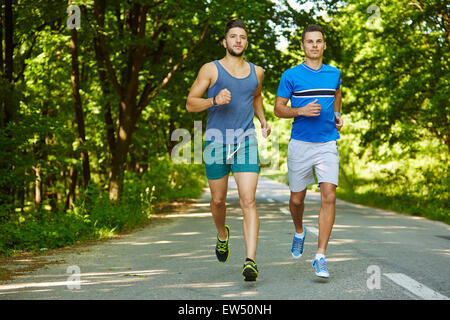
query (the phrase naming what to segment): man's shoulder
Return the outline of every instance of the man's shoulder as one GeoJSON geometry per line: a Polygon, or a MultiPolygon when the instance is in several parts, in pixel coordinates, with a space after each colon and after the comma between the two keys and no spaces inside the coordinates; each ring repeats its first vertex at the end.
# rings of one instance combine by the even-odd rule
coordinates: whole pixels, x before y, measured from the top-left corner
{"type": "Polygon", "coordinates": [[[299,64],[297,65],[285,70],[285,73],[289,73],[298,72],[302,69],[300,69],[301,64],[299,64]]]}
{"type": "Polygon", "coordinates": [[[328,71],[340,73],[340,72],[339,68],[329,65],[325,64],[322,65],[324,65],[324,69],[326,69],[328,71]]]}
{"type": "Polygon", "coordinates": [[[253,64],[255,68],[256,71],[260,72],[260,71],[264,72],[264,71],[263,67],[259,66],[255,64],[253,64]]]}
{"type": "Polygon", "coordinates": [[[260,66],[253,64],[255,69],[256,74],[259,78],[260,77],[264,76],[264,69],[260,66]]]}
{"type": "Polygon", "coordinates": [[[208,62],[204,64],[203,65],[201,68],[201,69],[208,70],[215,69],[216,67],[215,62],[213,61],[209,61],[211,62],[208,62]]]}
{"type": "Polygon", "coordinates": [[[208,77],[217,74],[217,68],[214,61],[213,61],[203,64],[199,71],[199,75],[208,77]]]}
{"type": "Polygon", "coordinates": [[[290,76],[291,75],[296,74],[302,71],[299,67],[302,65],[300,64],[285,70],[283,74],[286,76],[290,76]]]}

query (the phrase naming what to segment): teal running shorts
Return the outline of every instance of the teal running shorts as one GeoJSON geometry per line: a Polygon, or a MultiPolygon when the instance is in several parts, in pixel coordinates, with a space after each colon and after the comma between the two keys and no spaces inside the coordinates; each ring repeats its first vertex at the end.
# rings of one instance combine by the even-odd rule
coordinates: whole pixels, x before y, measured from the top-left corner
{"type": "Polygon", "coordinates": [[[254,172],[259,173],[259,162],[258,143],[255,136],[247,136],[241,143],[235,144],[223,144],[210,141],[206,141],[204,145],[204,158],[207,178],[211,180],[218,180],[231,172],[254,172]]]}

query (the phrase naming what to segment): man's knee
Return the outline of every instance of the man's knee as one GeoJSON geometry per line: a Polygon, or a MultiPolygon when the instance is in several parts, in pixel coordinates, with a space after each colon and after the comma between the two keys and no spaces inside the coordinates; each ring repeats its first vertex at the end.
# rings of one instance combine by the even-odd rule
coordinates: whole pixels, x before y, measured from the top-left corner
{"type": "Polygon", "coordinates": [[[241,197],[240,200],[240,204],[242,208],[246,209],[250,209],[256,207],[256,201],[254,197],[241,197]]]}
{"type": "Polygon", "coordinates": [[[302,206],[304,205],[305,193],[301,193],[299,194],[291,194],[290,201],[291,204],[298,207],[298,206],[302,206]]]}
{"type": "Polygon", "coordinates": [[[226,198],[224,197],[215,197],[217,198],[212,198],[210,203],[211,203],[212,206],[217,207],[224,207],[226,203],[226,198]]]}
{"type": "Polygon", "coordinates": [[[328,188],[324,188],[324,190],[322,190],[322,196],[321,194],[323,204],[334,205],[336,202],[336,191],[335,186],[329,186],[328,188]]]}

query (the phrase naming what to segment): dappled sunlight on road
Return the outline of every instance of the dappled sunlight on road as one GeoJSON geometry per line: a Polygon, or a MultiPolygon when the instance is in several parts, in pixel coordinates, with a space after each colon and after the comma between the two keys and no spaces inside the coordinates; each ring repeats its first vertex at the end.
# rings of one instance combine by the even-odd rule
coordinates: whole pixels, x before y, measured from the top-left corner
{"type": "Polygon", "coordinates": [[[195,235],[199,235],[203,233],[199,232],[180,232],[178,233],[173,233],[169,235],[174,236],[182,236],[195,235]]]}
{"type": "Polygon", "coordinates": [[[178,284],[163,286],[160,288],[215,288],[232,287],[236,285],[238,283],[234,282],[223,282],[219,283],[194,283],[178,284]]]}
{"type": "Polygon", "coordinates": [[[169,214],[159,214],[158,217],[161,218],[199,218],[210,217],[212,213],[208,212],[203,212],[205,213],[187,213],[181,214],[177,213],[169,214]]]}
{"type": "Polygon", "coordinates": [[[221,296],[224,298],[243,298],[252,296],[256,296],[258,293],[258,291],[242,291],[244,292],[237,293],[225,294],[221,296]]]}
{"type": "MultiPolygon", "coordinates": [[[[90,272],[80,274],[80,280],[78,284],[82,287],[89,285],[98,285],[137,282],[152,276],[168,274],[168,270],[129,270],[131,271],[113,272],[90,272]]],[[[55,287],[64,287],[68,290],[68,286],[74,286],[74,280],[56,281],[45,281],[44,279],[53,279],[62,278],[67,279],[69,275],[67,274],[51,274],[39,277],[33,277],[34,282],[27,282],[14,284],[0,285],[0,295],[2,295],[15,292],[8,292],[11,290],[35,288],[42,288],[46,287],[50,288],[55,287]],[[40,278],[44,278],[42,281],[36,281],[40,278]]],[[[38,292],[50,291],[52,289],[42,289],[38,292]]],[[[36,293],[36,290],[32,291],[36,293]]]]}
{"type": "MultiPolygon", "coordinates": [[[[448,241],[448,228],[440,233],[432,233],[418,220],[399,220],[397,215],[339,201],[337,205],[335,222],[326,254],[330,275],[329,281],[318,280],[310,264],[317,250],[319,228],[320,194],[314,193],[307,198],[303,222],[308,230],[304,254],[300,259],[294,261],[290,251],[294,229],[289,210],[289,192],[284,185],[276,190],[270,190],[277,184],[269,182],[270,188],[262,186],[257,194],[257,209],[260,220],[259,240],[256,260],[259,272],[257,281],[250,283],[243,282],[241,273],[245,255],[245,246],[242,228],[243,214],[238,201],[236,188],[230,183],[226,223],[231,227],[230,256],[226,263],[218,263],[214,252],[217,233],[209,207],[210,195],[206,193],[186,210],[158,215],[157,220],[162,222],[131,234],[59,258],[65,263],[20,276],[14,281],[0,285],[0,299],[174,299],[322,299],[324,294],[334,299],[354,299],[405,298],[404,294],[383,281],[383,288],[389,288],[388,294],[381,290],[375,291],[367,288],[368,267],[373,265],[382,267],[382,272],[398,272],[409,267],[403,261],[411,256],[411,250],[419,251],[428,257],[449,257],[448,241]],[[68,289],[72,282],[67,279],[72,275],[66,272],[67,266],[80,266],[80,289],[68,289]],[[428,241],[416,241],[426,234],[428,241]],[[441,247],[433,247],[433,240],[438,241],[441,247]]],[[[414,259],[414,265],[421,273],[428,264],[426,259],[414,259]]]]}
{"type": "Polygon", "coordinates": [[[450,256],[450,249],[432,249],[431,251],[436,253],[448,256],[450,256]]]}
{"type": "Polygon", "coordinates": [[[145,245],[162,244],[168,244],[173,243],[180,242],[182,241],[176,241],[160,240],[162,241],[148,242],[126,242],[114,243],[117,245],[131,245],[140,246],[145,245]]]}

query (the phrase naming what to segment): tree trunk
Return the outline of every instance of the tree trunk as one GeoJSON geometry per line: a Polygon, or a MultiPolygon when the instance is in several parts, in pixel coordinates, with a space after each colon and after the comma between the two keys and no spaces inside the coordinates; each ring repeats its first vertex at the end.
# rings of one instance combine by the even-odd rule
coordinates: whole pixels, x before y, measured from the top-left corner
{"type": "MultiPolygon", "coordinates": [[[[107,73],[105,69],[105,58],[100,44],[101,42],[99,35],[94,35],[94,40],[95,58],[96,56],[98,74],[102,91],[104,97],[108,97],[111,93],[110,88],[107,81],[107,73]]],[[[114,151],[116,142],[115,133],[115,127],[112,118],[111,106],[109,102],[106,102],[105,106],[103,106],[104,110],[104,118],[106,126],[105,126],[108,144],[109,152],[109,163],[111,163],[111,155],[114,151]]],[[[98,19],[99,27],[103,29],[104,25],[104,13],[98,13],[98,19]]],[[[105,9],[101,7],[96,10],[101,12],[105,9]]],[[[120,10],[117,14],[120,20],[120,10]]]]}
{"type": "MultiPolygon", "coordinates": [[[[128,69],[122,85],[118,82],[115,71],[113,68],[106,47],[104,36],[101,31],[96,34],[95,45],[96,43],[96,56],[99,63],[99,68],[105,65],[114,87],[120,99],[117,137],[112,148],[113,137],[108,133],[108,140],[110,144],[111,154],[111,164],[109,174],[109,198],[114,201],[119,200],[123,183],[124,167],[137,120],[137,99],[139,83],[139,74],[145,61],[146,54],[143,46],[139,45],[130,48],[128,69]]],[[[129,18],[127,26],[134,35],[142,38],[145,36],[146,14],[147,8],[138,4],[134,4],[130,10],[129,18]]],[[[96,0],[94,3],[94,12],[100,29],[104,28],[105,0],[96,0]]],[[[105,120],[111,124],[108,114],[105,114],[105,120]]]]}
{"type": "Polygon", "coordinates": [[[40,208],[42,201],[42,196],[43,192],[42,187],[43,187],[42,183],[41,172],[41,165],[40,163],[35,167],[34,168],[36,176],[35,183],[35,195],[34,204],[36,208],[40,208]]]}
{"type": "Polygon", "coordinates": [[[3,10],[3,4],[0,4],[0,73],[3,73],[4,71],[4,67],[3,50],[3,10]]]}
{"type": "Polygon", "coordinates": [[[73,164],[72,166],[71,164],[69,175],[69,190],[66,202],[65,208],[66,210],[74,208],[73,207],[73,206],[75,199],[75,194],[77,182],[78,175],[78,171],[73,164]]]}
{"type": "MultiPolygon", "coordinates": [[[[105,0],[94,0],[94,13],[99,29],[96,30],[95,41],[99,54],[95,55],[103,60],[99,62],[99,67],[105,66],[110,80],[119,98],[119,115],[117,133],[114,148],[111,148],[111,163],[109,175],[109,198],[114,201],[118,200],[120,196],[122,188],[125,165],[127,157],[132,140],[132,136],[136,128],[137,121],[140,117],[141,113],[151,100],[155,98],[160,91],[169,81],[178,67],[182,64],[204,37],[209,24],[207,20],[200,37],[197,41],[193,43],[187,53],[183,55],[179,62],[172,66],[164,79],[158,84],[153,81],[146,84],[137,102],[139,83],[139,75],[147,58],[148,48],[141,44],[131,45],[128,49],[129,54],[127,68],[123,73],[125,75],[120,84],[108,53],[104,33],[105,0]]],[[[150,7],[162,4],[163,0],[149,5],[142,5],[134,2],[131,7],[125,12],[126,28],[131,32],[133,36],[139,39],[144,39],[147,20],[147,12],[150,7]]],[[[119,30],[122,26],[122,22],[118,18],[119,30]]],[[[120,17],[116,10],[115,14],[120,17]]]]}
{"type": "Polygon", "coordinates": [[[80,81],[79,74],[78,49],[78,44],[77,31],[74,27],[71,31],[70,47],[72,59],[71,58],[72,66],[72,72],[71,76],[73,96],[75,110],[76,120],[78,131],[78,138],[80,142],[81,154],[82,161],[83,167],[83,185],[86,189],[90,181],[90,173],[89,156],[88,152],[85,148],[86,144],[85,133],[85,127],[83,111],[81,98],[79,92],[79,85],[80,81]]]}
{"type": "MultiPolygon", "coordinates": [[[[5,21],[4,19],[5,27],[5,70],[5,76],[9,84],[12,93],[13,87],[13,50],[14,52],[13,34],[14,30],[13,17],[12,0],[5,0],[5,21]]],[[[6,124],[12,120],[14,112],[12,104],[8,101],[8,97],[4,97],[4,124],[6,124]]]]}

